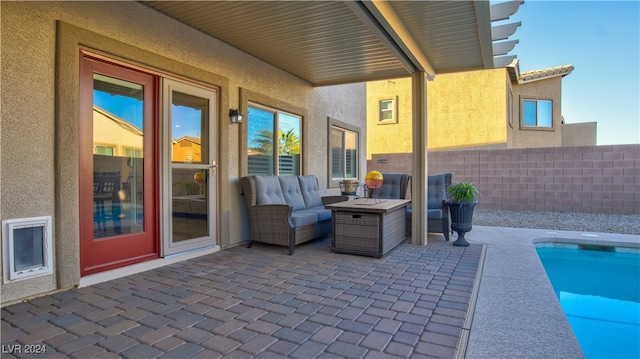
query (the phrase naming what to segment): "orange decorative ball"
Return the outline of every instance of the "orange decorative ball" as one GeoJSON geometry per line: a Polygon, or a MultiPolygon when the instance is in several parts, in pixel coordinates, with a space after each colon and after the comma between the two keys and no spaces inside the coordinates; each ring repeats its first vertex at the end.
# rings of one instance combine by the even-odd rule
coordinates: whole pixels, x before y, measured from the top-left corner
{"type": "Polygon", "coordinates": [[[199,185],[201,185],[205,184],[206,178],[206,173],[202,171],[195,173],[193,179],[194,177],[194,182],[199,185]]]}
{"type": "Polygon", "coordinates": [[[371,171],[366,174],[365,179],[365,184],[370,188],[374,189],[379,187],[383,184],[384,178],[382,174],[378,171],[371,171]]]}

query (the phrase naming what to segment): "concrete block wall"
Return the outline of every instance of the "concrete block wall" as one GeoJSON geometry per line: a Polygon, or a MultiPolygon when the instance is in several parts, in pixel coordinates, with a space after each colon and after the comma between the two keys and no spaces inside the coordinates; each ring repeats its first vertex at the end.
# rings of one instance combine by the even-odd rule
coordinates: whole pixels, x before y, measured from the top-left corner
{"type": "MultiPolygon", "coordinates": [[[[625,145],[485,150],[430,151],[428,157],[428,173],[453,172],[453,182],[473,182],[480,191],[480,205],[484,208],[523,211],[570,212],[612,214],[640,214],[640,144],[625,145]]],[[[369,171],[412,173],[411,153],[373,154],[367,165],[369,171]]]]}

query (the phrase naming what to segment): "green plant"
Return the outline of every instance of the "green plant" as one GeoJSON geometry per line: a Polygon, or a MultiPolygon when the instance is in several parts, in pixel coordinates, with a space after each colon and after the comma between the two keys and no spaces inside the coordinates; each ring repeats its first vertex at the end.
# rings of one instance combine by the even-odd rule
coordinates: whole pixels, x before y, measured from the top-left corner
{"type": "Polygon", "coordinates": [[[475,201],[477,196],[479,193],[475,186],[471,183],[467,182],[459,183],[452,184],[447,187],[447,194],[451,202],[458,203],[470,203],[475,201]]]}

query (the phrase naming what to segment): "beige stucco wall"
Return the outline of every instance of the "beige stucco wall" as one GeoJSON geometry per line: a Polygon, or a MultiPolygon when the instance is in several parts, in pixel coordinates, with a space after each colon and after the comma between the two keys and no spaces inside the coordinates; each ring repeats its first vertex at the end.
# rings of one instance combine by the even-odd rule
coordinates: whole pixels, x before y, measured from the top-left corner
{"type": "Polygon", "coordinates": [[[367,159],[370,159],[372,154],[384,152],[412,153],[412,107],[411,78],[400,78],[396,79],[368,82],[366,86],[367,98],[367,159]],[[397,123],[387,123],[379,121],[379,102],[382,100],[396,100],[396,115],[397,123]]]}
{"type": "MultiPolygon", "coordinates": [[[[324,122],[325,131],[317,133],[309,133],[306,140],[309,144],[309,149],[305,155],[306,163],[311,167],[309,173],[324,173],[322,177],[318,175],[321,191],[330,186],[328,163],[326,160],[320,162],[316,159],[326,159],[328,155],[327,143],[329,142],[329,133],[328,129],[329,123],[328,117],[353,125],[359,130],[360,137],[359,144],[359,178],[363,180],[366,173],[366,141],[367,135],[365,99],[366,95],[366,86],[363,82],[359,84],[343,85],[328,87],[320,87],[315,89],[315,112],[313,116],[319,122],[324,122]],[[354,118],[362,120],[354,123],[354,118]]],[[[338,187],[330,187],[326,193],[336,195],[341,194],[338,187]]]]}
{"type": "MultiPolygon", "coordinates": [[[[553,77],[522,84],[512,84],[504,68],[497,69],[436,75],[435,80],[427,82],[428,150],[447,149],[465,149],[558,147],[563,145],[563,131],[561,111],[561,85],[562,77],[553,77]],[[521,126],[521,102],[523,98],[532,99],[549,99],[553,101],[553,127],[549,129],[526,129],[521,126]],[[511,120],[509,114],[509,93],[512,95],[511,120]]],[[[407,78],[387,81],[367,82],[367,159],[371,159],[372,154],[399,153],[411,153],[411,80],[407,78]],[[397,98],[398,110],[398,123],[378,123],[378,104],[380,100],[397,98]]],[[[575,136],[592,139],[590,129],[575,136]]],[[[582,142],[583,145],[595,144],[595,142],[582,142]]]]}
{"type": "Polygon", "coordinates": [[[594,146],[597,142],[597,122],[588,122],[586,123],[582,123],[562,124],[562,147],[587,146],[594,146]]]}
{"type": "Polygon", "coordinates": [[[218,159],[218,215],[219,241],[223,248],[239,244],[248,237],[239,191],[241,126],[228,124],[228,108],[239,108],[239,88],[246,88],[305,109],[308,115],[304,123],[305,139],[303,164],[304,172],[327,178],[326,157],[327,117],[331,116],[364,127],[364,84],[314,89],[306,82],[135,2],[1,2],[2,84],[0,150],[0,211],[3,219],[52,215],[54,224],[55,275],[2,286],[1,303],[76,285],[79,281],[78,186],[78,140],[78,77],[79,49],[84,48],[148,68],[176,75],[219,88],[218,159]]]}
{"type": "MultiPolygon", "coordinates": [[[[0,88],[1,92],[0,117],[2,131],[0,139],[1,156],[0,161],[0,195],[2,220],[8,219],[50,215],[54,215],[54,159],[52,155],[54,147],[54,124],[53,120],[54,106],[54,77],[52,72],[54,57],[55,34],[52,30],[54,24],[48,30],[41,18],[35,17],[28,23],[13,16],[20,14],[32,16],[20,10],[14,10],[14,3],[1,2],[0,6],[1,44],[0,72],[1,76],[0,88]],[[37,88],[37,94],[32,93],[37,88]]],[[[2,286],[1,294],[2,302],[17,296],[21,293],[37,293],[43,290],[54,289],[56,285],[56,276],[46,276],[24,281],[14,285],[2,286]]],[[[2,256],[4,265],[4,238],[3,236],[2,256]]]]}
{"type": "Polygon", "coordinates": [[[506,142],[506,136],[505,125],[507,116],[506,95],[506,79],[507,75],[504,69],[486,70],[436,75],[435,80],[427,83],[427,89],[429,132],[428,144],[430,149],[457,148],[471,146],[487,145],[506,142]]]}
{"type": "Polygon", "coordinates": [[[143,146],[143,133],[134,128],[122,126],[112,117],[94,109],[93,116],[94,123],[93,130],[94,145],[100,145],[112,147],[114,151],[114,156],[118,156],[125,157],[125,149],[135,149],[142,150],[143,146]]]}
{"type": "Polygon", "coordinates": [[[517,85],[513,85],[513,97],[514,103],[513,122],[513,126],[509,126],[509,148],[562,147],[562,137],[561,124],[562,120],[561,111],[561,83],[562,77],[554,77],[546,79],[517,85]],[[522,124],[521,109],[522,98],[531,99],[539,99],[552,100],[553,125],[551,129],[523,129],[522,124]]]}
{"type": "MultiPolygon", "coordinates": [[[[480,146],[507,143],[507,136],[505,126],[507,115],[507,100],[506,96],[507,76],[505,69],[488,70],[436,75],[435,80],[427,82],[428,150],[480,146]]],[[[371,158],[372,153],[408,153],[412,152],[411,137],[412,126],[411,97],[411,78],[367,82],[367,117],[368,141],[367,158],[371,158]],[[379,123],[378,118],[378,104],[380,100],[397,98],[398,123],[379,123]]]]}

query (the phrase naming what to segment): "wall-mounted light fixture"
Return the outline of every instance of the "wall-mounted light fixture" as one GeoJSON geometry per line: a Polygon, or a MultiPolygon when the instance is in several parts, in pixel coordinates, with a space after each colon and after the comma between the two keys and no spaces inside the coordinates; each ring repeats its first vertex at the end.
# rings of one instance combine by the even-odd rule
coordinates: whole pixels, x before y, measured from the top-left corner
{"type": "Polygon", "coordinates": [[[242,123],[243,117],[243,116],[239,111],[238,109],[230,109],[229,112],[230,122],[233,124],[238,124],[242,123]]]}

